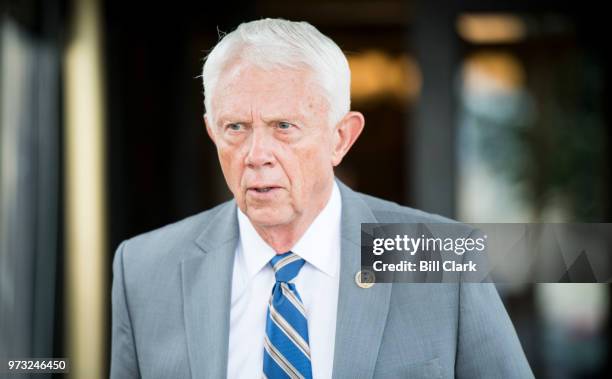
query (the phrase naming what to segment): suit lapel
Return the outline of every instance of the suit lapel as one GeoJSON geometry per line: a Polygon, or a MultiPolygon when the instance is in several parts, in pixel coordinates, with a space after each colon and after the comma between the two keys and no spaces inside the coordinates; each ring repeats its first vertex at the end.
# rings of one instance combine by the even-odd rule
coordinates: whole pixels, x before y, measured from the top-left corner
{"type": "Polygon", "coordinates": [[[200,250],[196,256],[182,261],[182,289],[186,334],[191,372],[192,377],[220,378],[226,376],[229,332],[229,320],[231,296],[231,284],[235,249],[238,238],[238,230],[235,203],[232,201],[221,206],[220,210],[210,221],[207,227],[194,242],[200,250]]]}
{"type": "Polygon", "coordinates": [[[342,197],[341,260],[336,330],[333,377],[372,378],[387,317],[392,284],[378,283],[368,289],[363,289],[357,286],[355,279],[356,274],[360,269],[361,223],[373,223],[378,222],[368,206],[357,194],[338,181],[342,197]]]}

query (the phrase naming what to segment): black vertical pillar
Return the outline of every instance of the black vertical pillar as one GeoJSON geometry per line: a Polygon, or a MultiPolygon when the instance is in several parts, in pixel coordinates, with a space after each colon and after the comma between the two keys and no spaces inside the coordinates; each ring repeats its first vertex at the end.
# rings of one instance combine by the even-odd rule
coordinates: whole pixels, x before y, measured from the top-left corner
{"type": "Polygon", "coordinates": [[[451,217],[455,214],[455,95],[454,80],[457,69],[457,40],[455,29],[456,9],[449,5],[441,6],[439,2],[420,1],[416,8],[413,37],[416,57],[421,69],[423,81],[421,93],[416,105],[412,123],[413,128],[408,135],[407,147],[410,145],[408,161],[412,163],[410,182],[408,186],[414,207],[451,217]]]}

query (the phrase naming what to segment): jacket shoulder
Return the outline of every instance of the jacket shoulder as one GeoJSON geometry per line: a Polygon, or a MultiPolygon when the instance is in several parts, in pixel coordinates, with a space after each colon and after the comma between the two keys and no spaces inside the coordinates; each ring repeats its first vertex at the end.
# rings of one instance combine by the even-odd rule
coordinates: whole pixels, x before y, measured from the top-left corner
{"type": "Polygon", "coordinates": [[[366,203],[380,223],[457,223],[457,221],[435,214],[426,212],[390,201],[386,200],[362,193],[356,192],[357,196],[361,198],[366,203]]]}
{"type": "Polygon", "coordinates": [[[138,260],[138,263],[167,261],[170,258],[174,261],[183,259],[191,251],[193,251],[193,245],[198,237],[210,224],[220,212],[226,211],[233,206],[233,201],[228,201],[215,207],[159,228],[133,237],[123,242],[117,251],[123,250],[124,259],[134,262],[138,260]]]}

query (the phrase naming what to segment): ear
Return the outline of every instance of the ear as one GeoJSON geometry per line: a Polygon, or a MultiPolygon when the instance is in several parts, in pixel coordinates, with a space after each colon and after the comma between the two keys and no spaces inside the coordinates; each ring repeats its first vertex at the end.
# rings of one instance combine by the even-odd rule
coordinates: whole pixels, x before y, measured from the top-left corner
{"type": "Polygon", "coordinates": [[[334,167],[340,164],[343,158],[348,152],[359,136],[364,128],[365,122],[364,116],[359,112],[351,111],[345,115],[341,121],[336,126],[334,132],[334,143],[332,157],[332,163],[334,167]]]}
{"type": "Polygon", "coordinates": [[[210,119],[206,113],[205,113],[203,118],[205,124],[206,130],[210,138],[215,145],[216,145],[216,142],[214,132],[212,129],[213,125],[210,119]]]}

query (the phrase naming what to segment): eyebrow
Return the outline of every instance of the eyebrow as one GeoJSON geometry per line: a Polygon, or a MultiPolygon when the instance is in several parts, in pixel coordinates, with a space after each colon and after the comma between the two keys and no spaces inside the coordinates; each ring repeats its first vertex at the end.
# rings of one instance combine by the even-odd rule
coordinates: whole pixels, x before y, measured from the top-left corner
{"type": "Polygon", "coordinates": [[[276,121],[298,122],[299,122],[303,121],[304,117],[303,115],[296,114],[286,115],[278,115],[265,116],[261,118],[264,122],[269,123],[276,121]]]}
{"type": "MultiPolygon", "coordinates": [[[[298,114],[294,114],[286,116],[279,114],[277,115],[265,116],[261,119],[267,124],[277,121],[285,121],[293,123],[300,123],[304,120],[304,116],[298,114]]],[[[245,117],[229,115],[225,114],[227,115],[222,115],[216,118],[216,123],[219,127],[227,123],[241,123],[248,124],[252,123],[252,119],[250,115],[245,117]]]]}
{"type": "Polygon", "coordinates": [[[250,116],[246,117],[238,116],[222,115],[216,118],[216,123],[218,126],[222,126],[224,124],[229,122],[234,123],[251,123],[252,121],[251,117],[250,116]]]}

